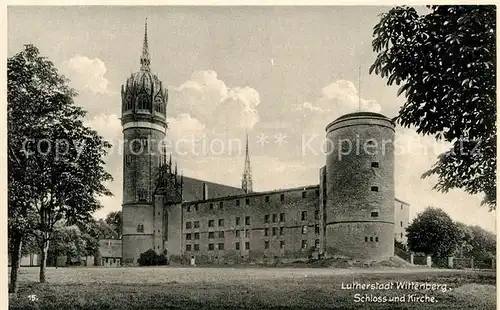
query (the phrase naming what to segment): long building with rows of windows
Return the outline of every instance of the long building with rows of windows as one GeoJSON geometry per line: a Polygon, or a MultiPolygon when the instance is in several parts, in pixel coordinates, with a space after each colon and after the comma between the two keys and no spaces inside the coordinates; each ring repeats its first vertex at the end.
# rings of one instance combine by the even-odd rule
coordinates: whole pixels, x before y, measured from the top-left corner
{"type": "Polygon", "coordinates": [[[146,29],[140,71],[131,75],[122,89],[122,122],[124,138],[124,152],[122,264],[135,264],[141,253],[151,249],[167,255],[171,262],[180,261],[194,257],[197,263],[270,262],[305,259],[317,256],[327,257],[338,256],[373,259],[386,258],[394,255],[394,238],[405,243],[404,228],[408,225],[409,205],[394,196],[394,123],[384,115],[367,112],[350,113],[337,119],[326,126],[327,149],[326,162],[318,173],[319,181],[317,185],[264,192],[253,192],[248,142],[241,188],[228,186],[181,176],[177,172],[177,166],[162,152],[146,150],[152,143],[165,139],[168,127],[166,120],[168,93],[157,76],[151,72],[146,29]],[[353,150],[347,149],[348,143],[364,147],[353,150]]]}

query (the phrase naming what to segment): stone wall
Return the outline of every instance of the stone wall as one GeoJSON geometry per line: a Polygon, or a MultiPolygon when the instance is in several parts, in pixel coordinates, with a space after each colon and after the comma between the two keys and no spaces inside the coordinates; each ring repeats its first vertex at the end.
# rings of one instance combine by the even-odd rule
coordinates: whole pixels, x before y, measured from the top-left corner
{"type": "Polygon", "coordinates": [[[320,238],[319,217],[319,186],[311,186],[310,187],[259,193],[184,203],[182,207],[183,215],[182,235],[183,241],[183,255],[195,256],[198,262],[260,262],[269,258],[307,258],[318,243],[320,238]]]}
{"type": "Polygon", "coordinates": [[[327,139],[328,143],[326,169],[327,204],[326,209],[326,251],[329,256],[340,254],[348,256],[370,258],[386,258],[394,255],[394,124],[387,118],[379,114],[367,113],[354,113],[341,117],[327,127],[327,139]]]}

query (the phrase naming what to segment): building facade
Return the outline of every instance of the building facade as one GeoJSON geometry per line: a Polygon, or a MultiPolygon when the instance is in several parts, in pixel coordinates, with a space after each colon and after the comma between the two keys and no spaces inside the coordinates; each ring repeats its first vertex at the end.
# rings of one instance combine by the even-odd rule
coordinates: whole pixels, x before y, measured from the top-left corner
{"type": "Polygon", "coordinates": [[[385,259],[394,255],[394,238],[401,235],[400,223],[408,224],[407,213],[398,211],[402,204],[407,211],[409,206],[394,197],[394,122],[381,114],[365,112],[346,114],[326,126],[326,136],[329,147],[324,168],[319,169],[319,185],[263,192],[253,191],[247,138],[245,162],[241,188],[234,187],[181,176],[177,172],[177,167],[161,148],[151,148],[164,139],[167,133],[166,117],[168,93],[157,76],[151,73],[146,25],[140,71],[131,75],[122,89],[122,122],[124,137],[124,162],[122,263],[135,264],[141,253],[151,249],[167,255],[171,260],[195,257],[198,263],[269,262],[306,259],[317,256],[327,257],[338,256],[372,259],[385,259]]]}
{"type": "Polygon", "coordinates": [[[395,233],[394,238],[398,241],[404,244],[407,244],[406,228],[410,225],[409,215],[409,211],[410,205],[407,203],[396,198],[395,201],[395,233]]]}

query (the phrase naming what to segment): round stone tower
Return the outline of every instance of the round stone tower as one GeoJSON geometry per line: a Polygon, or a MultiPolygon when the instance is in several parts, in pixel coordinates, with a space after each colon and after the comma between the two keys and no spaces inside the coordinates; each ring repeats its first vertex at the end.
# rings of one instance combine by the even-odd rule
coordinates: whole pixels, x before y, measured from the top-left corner
{"type": "Polygon", "coordinates": [[[122,259],[125,264],[136,262],[142,252],[158,247],[155,243],[160,232],[155,226],[155,214],[162,216],[160,210],[155,210],[154,203],[154,191],[158,176],[158,169],[162,156],[161,152],[163,149],[161,143],[165,138],[167,126],[166,118],[167,90],[162,87],[162,83],[150,70],[150,62],[147,37],[147,24],[145,24],[143,51],[140,60],[141,70],[131,75],[121,89],[122,103],[122,116],[121,120],[124,138],[123,159],[123,205],[122,259]]]}
{"type": "Polygon", "coordinates": [[[326,185],[325,251],[327,256],[341,255],[354,258],[375,259],[384,259],[393,256],[394,252],[394,140],[395,133],[394,124],[389,118],[377,113],[364,112],[358,112],[341,116],[326,127],[327,136],[326,185]]]}

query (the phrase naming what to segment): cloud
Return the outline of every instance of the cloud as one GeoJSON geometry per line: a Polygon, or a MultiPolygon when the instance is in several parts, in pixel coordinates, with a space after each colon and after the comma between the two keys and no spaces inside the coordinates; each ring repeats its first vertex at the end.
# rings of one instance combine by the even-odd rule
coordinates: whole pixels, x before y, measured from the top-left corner
{"type": "Polygon", "coordinates": [[[89,90],[95,93],[109,93],[108,87],[109,81],[104,76],[107,70],[105,63],[98,58],[91,59],[85,56],[77,55],[65,62],[65,67],[66,74],[75,88],[79,91],[89,90]]]}
{"type": "Polygon", "coordinates": [[[243,131],[252,129],[259,121],[259,116],[257,108],[260,102],[259,92],[249,86],[229,88],[225,82],[219,79],[216,72],[212,70],[205,70],[203,71],[196,71],[192,74],[191,78],[177,87],[171,87],[169,102],[169,114],[176,118],[178,115],[187,113],[198,121],[206,126],[207,132],[243,131]]]}
{"type": "Polygon", "coordinates": [[[90,127],[97,131],[97,132],[107,140],[111,142],[122,136],[122,127],[121,122],[117,114],[112,114],[109,115],[102,113],[92,117],[88,118],[85,123],[85,125],[90,127]]]}

